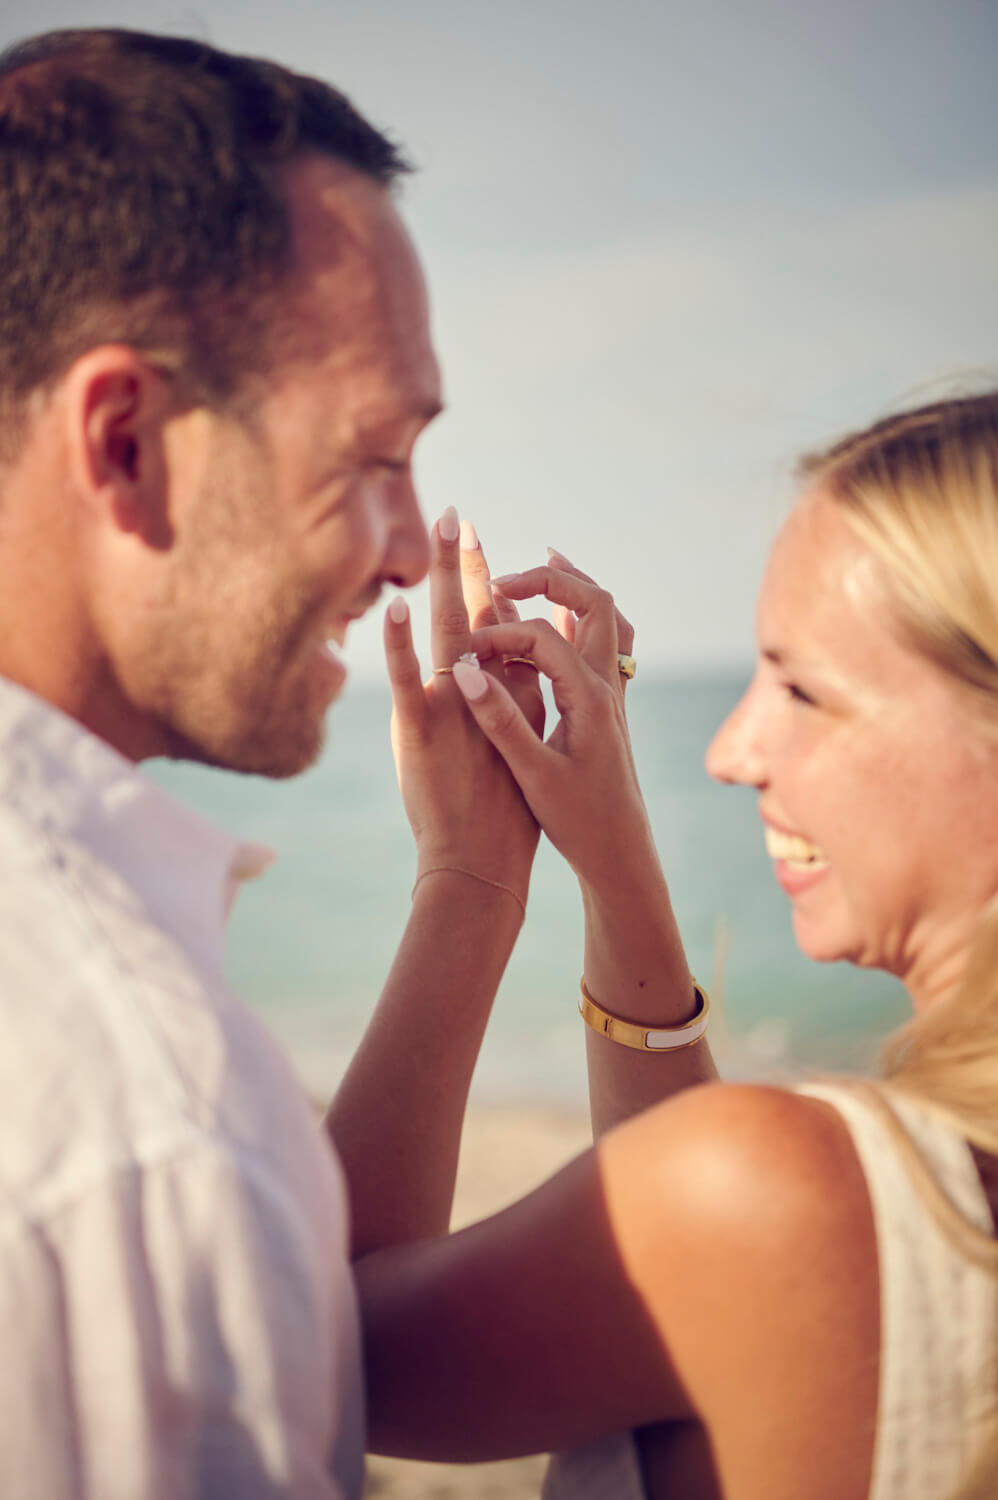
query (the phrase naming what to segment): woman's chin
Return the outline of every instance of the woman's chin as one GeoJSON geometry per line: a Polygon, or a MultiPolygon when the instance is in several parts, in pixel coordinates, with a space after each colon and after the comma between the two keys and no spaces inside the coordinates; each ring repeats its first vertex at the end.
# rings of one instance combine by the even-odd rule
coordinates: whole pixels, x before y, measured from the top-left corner
{"type": "Polygon", "coordinates": [[[792,919],[794,937],[799,949],[804,956],[817,963],[855,962],[858,949],[855,941],[849,941],[844,933],[827,921],[823,922],[794,908],[792,919]]]}

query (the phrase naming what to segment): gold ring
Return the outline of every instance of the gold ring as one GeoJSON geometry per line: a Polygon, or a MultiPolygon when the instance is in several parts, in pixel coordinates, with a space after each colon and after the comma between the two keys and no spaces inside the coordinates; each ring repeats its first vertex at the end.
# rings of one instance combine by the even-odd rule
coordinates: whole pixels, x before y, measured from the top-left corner
{"type": "Polygon", "coordinates": [[[634,678],[636,670],[636,662],[633,656],[617,653],[618,670],[627,681],[634,678]]]}
{"type": "Polygon", "coordinates": [[[525,655],[512,655],[503,658],[503,663],[505,667],[513,664],[522,664],[527,666],[538,672],[540,670],[532,658],[525,655]]]}
{"type": "MultiPolygon", "coordinates": [[[[478,667],[479,663],[478,657],[476,653],[469,651],[459,655],[458,661],[473,667],[478,667]]],[[[446,666],[436,667],[432,669],[432,675],[452,674],[454,669],[452,664],[451,666],[446,666]]]]}

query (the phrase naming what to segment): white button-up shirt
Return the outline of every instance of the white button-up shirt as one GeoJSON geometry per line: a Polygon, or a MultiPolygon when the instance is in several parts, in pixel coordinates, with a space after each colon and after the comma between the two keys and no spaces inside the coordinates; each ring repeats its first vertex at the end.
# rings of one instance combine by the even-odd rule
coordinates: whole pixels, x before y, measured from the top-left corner
{"type": "Polygon", "coordinates": [[[340,1172],[282,1052],[222,979],[223,925],[235,884],[266,862],[266,853],[235,843],[151,784],[110,747],[34,696],[0,678],[0,1497],[16,1500],[247,1500],[278,1495],[341,1500],[361,1493],[363,1436],[358,1324],[347,1260],[346,1208],[340,1172]]]}

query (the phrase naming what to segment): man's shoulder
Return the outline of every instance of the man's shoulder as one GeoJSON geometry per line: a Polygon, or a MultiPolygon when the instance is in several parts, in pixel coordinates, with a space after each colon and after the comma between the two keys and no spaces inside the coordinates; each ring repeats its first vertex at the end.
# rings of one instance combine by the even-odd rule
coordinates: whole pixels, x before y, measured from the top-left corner
{"type": "Polygon", "coordinates": [[[229,991],[219,970],[197,964],[190,953],[156,922],[119,874],[74,841],[45,836],[0,799],[0,947],[4,954],[4,983],[0,988],[0,1102],[0,1183],[51,1202],[76,1190],[76,1183],[120,1170],[139,1170],[171,1156],[230,1155],[239,1170],[284,1181],[295,1196],[330,1195],[330,1153],[323,1145],[300,1086],[282,1050],[261,1022],[229,991]]]}

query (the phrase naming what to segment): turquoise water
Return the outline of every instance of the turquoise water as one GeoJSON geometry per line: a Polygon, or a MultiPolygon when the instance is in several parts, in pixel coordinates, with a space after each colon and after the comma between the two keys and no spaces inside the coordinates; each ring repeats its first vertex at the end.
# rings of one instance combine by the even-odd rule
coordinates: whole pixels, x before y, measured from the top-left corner
{"type": "MultiPolygon", "coordinates": [[[[332,714],[329,748],[313,771],[291,782],[273,783],[164,762],[149,767],[154,779],[237,834],[271,844],[281,855],[278,864],[242,892],[229,928],[229,978],[287,1045],[309,1087],[324,1094],[335,1084],[384,980],[407,913],[415,861],[397,790],[388,739],[389,696],[381,687],[352,685],[332,714]]],[[[841,966],[817,966],[799,956],[792,939],[786,899],[774,882],[751,792],[715,786],[703,771],[703,753],[711,734],[743,686],[733,679],[657,683],[639,679],[629,693],[628,712],[646,799],[694,972],[710,987],[719,947],[726,947],[724,1020],[714,1036],[725,1074],[784,1078],[809,1069],[863,1065],[872,1056],[877,1039],[905,1015],[904,997],[894,981],[841,966]]],[[[528,918],[499,995],[474,1087],[480,1101],[584,1102],[582,1024],[576,1012],[581,956],[581,925],[576,882],[557,855],[542,841],[532,882],[528,918]]]]}

